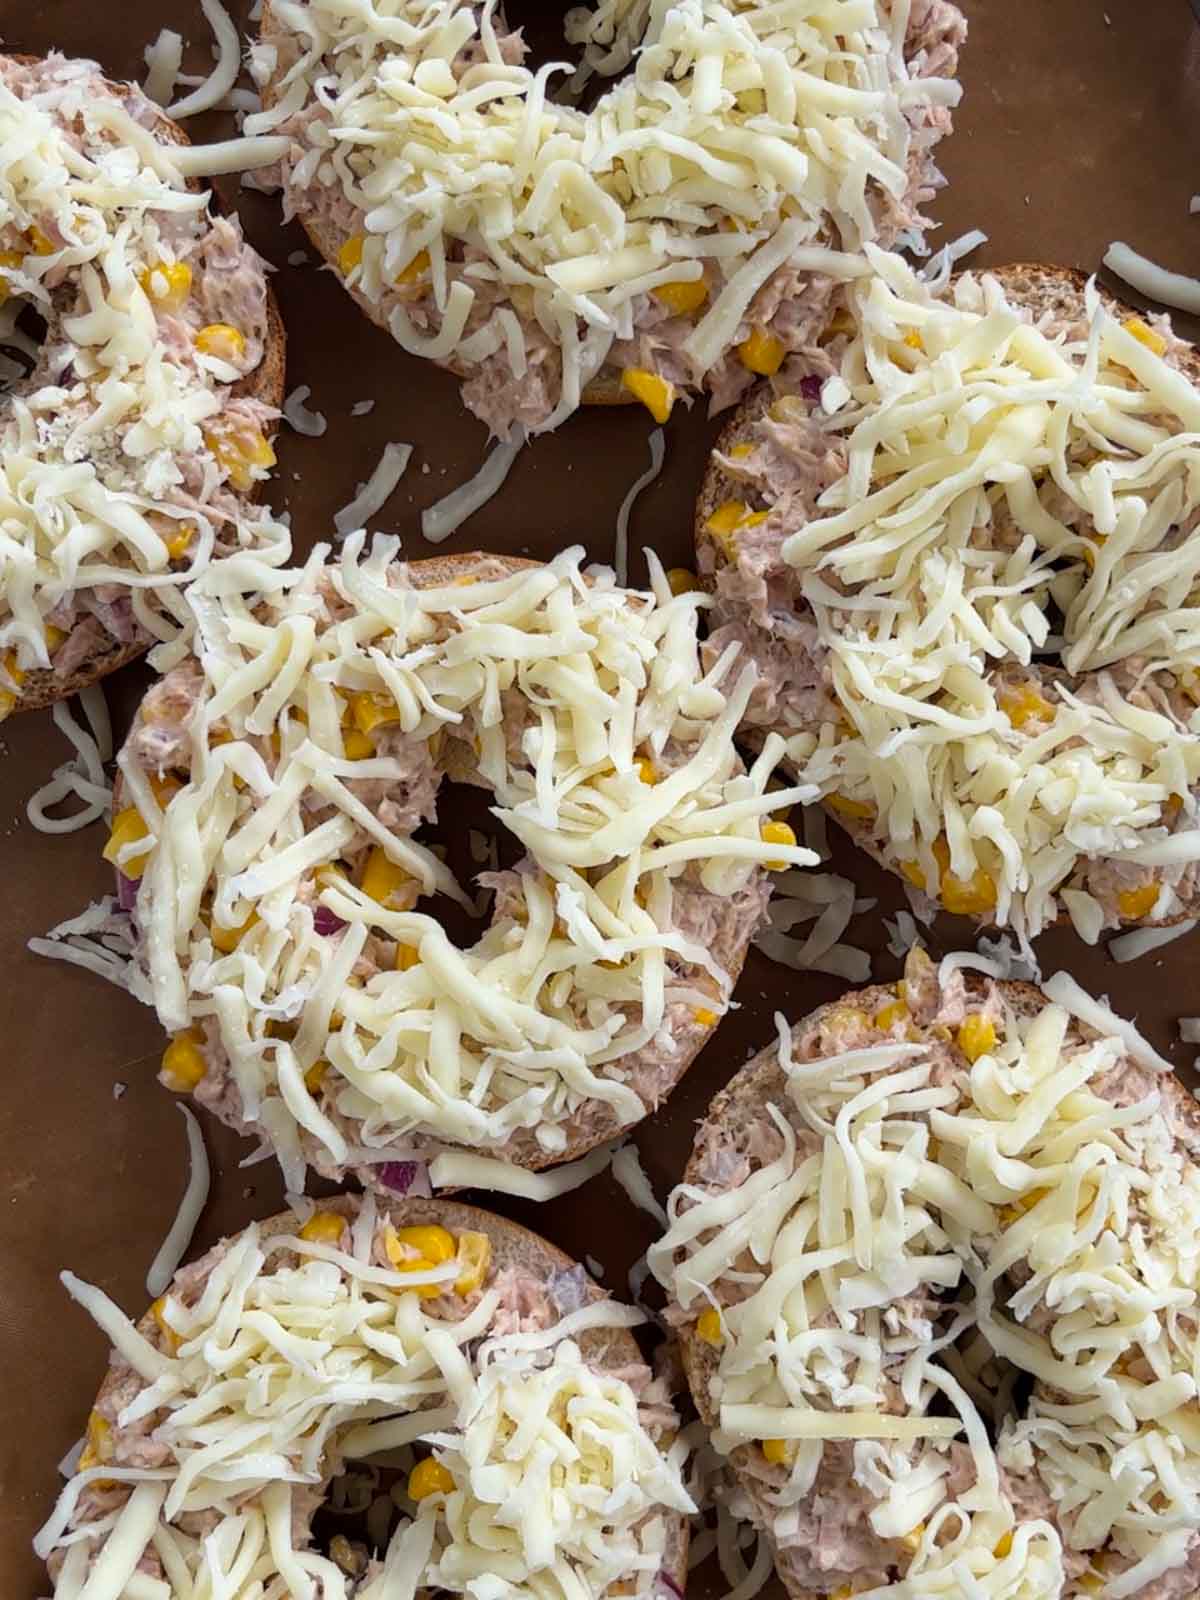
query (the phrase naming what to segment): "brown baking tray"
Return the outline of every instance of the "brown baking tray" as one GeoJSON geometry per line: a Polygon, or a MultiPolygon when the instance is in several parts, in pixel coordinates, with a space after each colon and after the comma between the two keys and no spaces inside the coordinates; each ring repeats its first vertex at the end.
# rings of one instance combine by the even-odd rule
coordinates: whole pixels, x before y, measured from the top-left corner
{"type": "MultiPolygon", "coordinates": [[[[46,712],[14,718],[0,728],[0,1354],[0,1596],[32,1600],[49,1588],[29,1545],[59,1486],[55,1465],[78,1436],[102,1374],[106,1343],[56,1281],[64,1265],[98,1284],[134,1314],[145,1307],[144,1275],[178,1203],[184,1180],[184,1130],[177,1109],[153,1078],[163,1041],[152,1014],[90,974],[32,957],[24,943],[110,888],[99,826],[64,838],[39,835],[25,821],[24,801],[68,752],[46,712]]],[[[956,132],[941,152],[949,186],[933,208],[947,239],[978,225],[990,235],[975,261],[1036,260],[1095,268],[1114,237],[1183,272],[1200,270],[1200,218],[1188,217],[1188,199],[1200,186],[1200,31],[1182,0],[1091,0],[963,0],[971,25],[956,132]]],[[[276,201],[220,183],[270,262],[289,334],[288,389],[307,382],[329,428],[319,440],[282,432],[272,503],[289,513],[300,554],[330,533],[332,512],[347,501],[390,439],[414,443],[414,465],[375,526],[402,534],[408,556],[429,553],[418,531],[418,511],[476,469],[486,444],[483,429],[460,408],[454,379],[404,355],[360,315],[328,272],[286,263],[306,242],[297,226],[282,227],[276,201]],[[353,419],[351,405],[372,398],[371,414],[353,419]]],[[[646,461],[650,420],[638,409],[584,412],[521,454],[503,491],[444,547],[546,556],[577,541],[597,560],[611,560],[617,506],[646,461]]],[[[664,1111],[642,1125],[636,1140],[660,1198],[681,1172],[696,1117],[735,1069],[770,1038],[776,1009],[794,1017],[838,993],[837,980],[794,973],[752,956],[727,1019],[664,1111]]],[[[129,0],[115,7],[78,0],[0,0],[0,39],[8,50],[93,56],[111,77],[141,77],[143,49],[164,25],[191,42],[185,65],[203,71],[209,59],[207,24],[190,0],[129,0]]],[[[1126,1013],[1190,1076],[1190,1050],[1177,1046],[1176,1018],[1200,1010],[1200,931],[1123,967],[1062,931],[1044,936],[1038,949],[1046,974],[1063,966],[1126,1013]]],[[[546,1208],[499,1201],[575,1255],[595,1258],[616,1293],[656,1229],[607,1175],[546,1208]]],[[[650,544],[669,566],[689,563],[692,496],[715,429],[698,408],[669,422],[665,473],[637,504],[630,532],[634,581],[645,575],[639,550],[650,544]]],[[[249,1146],[205,1119],[215,1185],[194,1248],[278,1209],[282,1190],[273,1164],[238,1169],[249,1146]]],[[[884,917],[903,903],[896,886],[851,850],[840,849],[833,864],[880,903],[854,925],[855,942],[885,952],[884,917]]],[[[539,60],[560,56],[561,7],[514,3],[509,17],[526,25],[539,60]]],[[[108,696],[119,733],[146,679],[136,667],[110,680],[108,696]]],[[[943,918],[936,948],[974,940],[967,925],[943,918]]],[[[191,124],[192,137],[218,136],[228,125],[216,117],[191,124]]],[[[701,1573],[693,1592],[720,1594],[720,1575],[701,1573]]],[[[899,964],[882,952],[876,975],[894,977],[899,964]]]]}

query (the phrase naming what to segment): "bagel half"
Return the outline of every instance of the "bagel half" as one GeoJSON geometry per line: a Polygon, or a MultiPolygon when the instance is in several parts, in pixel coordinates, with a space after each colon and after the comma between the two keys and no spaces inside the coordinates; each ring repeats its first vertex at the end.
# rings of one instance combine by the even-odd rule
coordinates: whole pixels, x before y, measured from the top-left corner
{"type": "MultiPolygon", "coordinates": [[[[786,389],[769,381],[762,383],[742,402],[721,431],[702,478],[694,515],[694,537],[701,580],[707,589],[715,588],[715,575],[730,563],[725,549],[708,527],[709,520],[723,502],[747,496],[747,485],[726,472],[717,456],[730,454],[737,446],[752,442],[763,419],[786,389]]],[[[998,281],[1011,303],[1028,311],[1034,321],[1046,317],[1084,318],[1084,290],[1091,276],[1082,270],[1035,263],[1016,263],[979,269],[998,281]]],[[[822,809],[870,857],[894,875],[901,876],[897,862],[873,835],[871,823],[847,816],[822,799],[822,809]]],[[[1175,913],[1157,918],[1150,915],[1122,918],[1124,927],[1175,925],[1194,916],[1200,903],[1200,884],[1175,913]]],[[[1200,348],[1182,344],[1173,346],[1167,359],[1200,390],[1200,348]]],[[[1103,287],[1097,289],[1104,307],[1120,321],[1142,314],[1103,287]]],[[[1038,663],[1038,669],[1047,682],[1070,680],[1071,675],[1058,665],[1038,663]]],[[[752,745],[759,743],[767,729],[747,726],[742,731],[752,745]]],[[[992,918],[986,912],[975,919],[983,926],[990,925],[992,918]]],[[[1061,908],[1056,920],[1060,925],[1070,920],[1061,908]]],[[[768,504],[762,496],[755,495],[755,507],[768,504]]]]}
{"type": "MultiPolygon", "coordinates": [[[[654,1041],[621,1059],[622,1071],[648,1116],[672,1092],[712,1036],[717,1014],[698,1007],[675,1007],[670,1022],[673,1050],[661,1050],[654,1041]]],[[[559,1123],[566,1140],[562,1148],[545,1148],[533,1127],[516,1127],[503,1145],[482,1151],[537,1172],[578,1158],[620,1134],[622,1126],[610,1105],[588,1098],[559,1123]]],[[[765,880],[760,873],[736,896],[730,896],[705,943],[709,953],[735,986],[747,954],[765,880]]],[[[438,556],[404,565],[408,579],[417,589],[450,586],[480,577],[492,580],[540,566],[537,562],[476,552],[438,556]]],[[[216,1053],[220,1070],[197,1086],[197,1100],[244,1135],[257,1130],[243,1119],[240,1099],[228,1080],[229,1062],[223,1047],[209,1039],[207,1048],[216,1053]]],[[[437,765],[448,780],[486,788],[463,740],[447,739],[437,757],[437,765]]],[[[366,1186],[387,1190],[379,1165],[331,1166],[325,1149],[305,1134],[305,1149],[314,1168],[337,1182],[349,1170],[366,1186]]],[[[420,1134],[398,1140],[401,1158],[431,1159],[444,1149],[460,1153],[467,1147],[420,1134]]],[[[156,698],[152,720],[154,731],[163,728],[165,700],[159,706],[157,696],[172,694],[171,675],[148,692],[156,698]]],[[[185,776],[189,769],[183,756],[177,765],[155,766],[160,775],[185,776]]],[[[114,798],[117,813],[126,803],[126,788],[118,774],[114,798]]],[[[679,897],[680,926],[687,930],[688,897],[679,897]]],[[[139,710],[129,735],[132,743],[147,719],[139,710]]],[[[700,887],[689,880],[685,889],[700,887]]]]}
{"type": "MultiPolygon", "coordinates": [[[[60,700],[66,700],[147,653],[153,641],[122,641],[110,637],[72,672],[62,677],[52,670],[40,669],[28,672],[12,710],[13,714],[43,709],[60,700]]],[[[266,286],[266,324],[263,356],[258,366],[229,386],[231,396],[252,398],[278,411],[282,408],[285,392],[286,333],[275,293],[268,279],[266,286]]],[[[155,106],[152,132],[158,143],[188,145],[191,138],[181,126],[155,106]]],[[[9,59],[28,66],[42,58],[15,52],[9,59]]],[[[220,215],[225,210],[214,187],[210,197],[210,208],[220,215]]],[[[127,87],[105,78],[105,86],[119,99],[127,87]]],[[[198,179],[187,179],[187,187],[196,193],[205,187],[198,179]]],[[[267,425],[272,437],[278,430],[278,420],[267,425]]],[[[257,486],[248,498],[258,499],[262,488],[257,486]]]]}
{"type": "MultiPolygon", "coordinates": [[[[713,1154],[745,1157],[750,1175],[763,1163],[755,1153],[756,1135],[775,1131],[767,1107],[788,1105],[788,1081],[779,1063],[777,1043],[752,1058],[713,1099],[700,1125],[680,1184],[693,1195],[729,1193],[729,1185],[713,1177],[713,1154]]],[[[948,1053],[955,1067],[966,1073],[970,1061],[956,1041],[955,1029],[906,1016],[887,1026],[879,1023],[880,1014],[897,1006],[897,986],[876,984],[850,992],[810,1013],[790,1028],[795,1059],[807,1064],[864,1042],[861,1032],[850,1046],[796,1051],[796,1040],[816,1034],[824,1020],[839,1023],[838,1013],[861,1015],[892,1036],[890,1042],[925,1042],[948,1053]]],[[[743,1442],[732,1449],[726,1460],[758,1526],[771,1541],[779,1574],[792,1600],[822,1600],[828,1591],[800,1578],[792,1565],[805,1563],[807,1545],[790,1557],[776,1546],[771,1528],[780,1503],[774,1498],[779,1484],[764,1479],[760,1446],[743,1442]]],[[[1200,1101],[1173,1075],[1148,1071],[1126,1054],[1104,1076],[1126,1080],[1130,1102],[1157,1091],[1178,1155],[1190,1163],[1200,1162],[1200,1101]]],[[[710,1428],[718,1424],[720,1407],[713,1388],[720,1364],[720,1348],[699,1336],[695,1312],[710,1303],[722,1304],[719,1289],[715,1302],[700,1300],[671,1320],[677,1325],[684,1370],[698,1411],[710,1428]]],[[[1048,999],[1035,984],[1012,980],[992,980],[965,970],[954,977],[962,982],[960,1015],[980,1010],[993,986],[1016,1017],[1029,1020],[1045,1009],[1048,999]]],[[[944,999],[937,972],[920,951],[913,951],[906,969],[910,985],[932,983],[935,1000],[944,999]]],[[[1066,1042],[1091,1042],[1102,1035],[1095,1029],[1071,1017],[1066,1042]]],[[[846,1577],[840,1573],[829,1578],[838,1594],[846,1577]]],[[[922,1005],[921,1015],[937,1016],[937,1010],[922,1005]]]]}
{"type": "MultiPolygon", "coordinates": [[[[378,1202],[378,1220],[397,1228],[438,1224],[456,1233],[466,1231],[487,1235],[492,1250],[485,1283],[513,1269],[544,1284],[570,1273],[580,1306],[595,1304],[609,1298],[567,1254],[535,1232],[490,1212],[446,1200],[410,1199],[378,1202]]],[[[572,1335],[588,1364],[622,1378],[646,1365],[632,1332],[623,1327],[591,1327],[572,1335]]],[[[662,1570],[681,1594],[686,1581],[689,1528],[687,1516],[664,1509],[660,1511],[667,1528],[662,1570]]],[[[131,1384],[138,1390],[145,1384],[119,1356],[114,1356],[96,1399],[94,1410],[113,1419],[131,1398],[131,1384]]],[[[298,1232],[303,1219],[289,1210],[257,1224],[262,1239],[298,1232]]],[[[315,1202],[319,1213],[333,1212],[353,1223],[362,1204],[357,1196],[343,1195],[315,1202]]],[[[231,1242],[227,1240],[181,1272],[195,1289],[231,1242]]],[[[330,1479],[342,1469],[343,1460],[335,1445],[323,1456],[321,1494],[327,1492],[330,1479]]],[[[138,1331],[152,1344],[159,1345],[163,1329],[151,1308],[137,1322],[138,1331]]],[[[297,1546],[303,1548],[315,1506],[308,1508],[304,1530],[295,1534],[297,1546]]],[[[440,1397],[431,1393],[421,1409],[438,1405],[440,1397]]],[[[370,1414],[372,1419],[380,1414],[378,1404],[370,1414]]]]}

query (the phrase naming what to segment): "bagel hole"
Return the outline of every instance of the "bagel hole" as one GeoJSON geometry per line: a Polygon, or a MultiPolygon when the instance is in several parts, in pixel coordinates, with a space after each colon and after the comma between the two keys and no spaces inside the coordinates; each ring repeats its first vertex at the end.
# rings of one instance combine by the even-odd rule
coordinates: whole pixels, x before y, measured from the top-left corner
{"type": "Polygon", "coordinates": [[[7,392],[27,381],[35,369],[48,334],[48,324],[45,318],[30,301],[21,301],[14,316],[10,313],[0,325],[0,392],[7,392]]]}
{"type": "MultiPolygon", "coordinates": [[[[593,74],[579,95],[567,93],[567,84],[582,59],[582,47],[569,43],[565,35],[565,21],[568,11],[576,9],[591,10],[595,0],[584,0],[581,6],[541,7],[514,3],[510,1],[503,9],[503,20],[507,27],[520,33],[527,47],[524,64],[533,73],[549,63],[569,64],[570,71],[555,75],[550,84],[548,98],[552,103],[567,104],[585,112],[591,110],[599,99],[625,75],[624,71],[609,77],[593,74]]],[[[502,18],[496,18],[496,25],[499,32],[502,18]]]]}
{"type": "Polygon", "coordinates": [[[351,1462],[331,1483],[328,1492],[314,1514],[311,1526],[311,1547],[327,1557],[352,1578],[361,1578],[371,1560],[381,1560],[401,1518],[401,1507],[408,1505],[404,1487],[418,1455],[409,1448],[392,1452],[376,1461],[351,1462]]]}
{"type": "MultiPolygon", "coordinates": [[[[443,777],[438,792],[437,821],[417,831],[416,840],[439,855],[467,893],[479,893],[476,881],[481,873],[511,869],[523,855],[523,848],[511,833],[500,825],[489,809],[495,802],[490,789],[443,777]]],[[[481,916],[476,916],[445,894],[422,897],[417,909],[440,922],[449,938],[461,948],[475,944],[484,932],[481,924],[489,913],[493,896],[488,890],[481,916]]]]}

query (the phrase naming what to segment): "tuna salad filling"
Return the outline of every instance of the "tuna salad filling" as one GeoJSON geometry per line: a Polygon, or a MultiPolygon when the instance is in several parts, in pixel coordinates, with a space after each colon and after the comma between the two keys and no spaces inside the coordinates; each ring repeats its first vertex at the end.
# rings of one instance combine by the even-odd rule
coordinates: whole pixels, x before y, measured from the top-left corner
{"type": "Polygon", "coordinates": [[[694,1509],[680,1476],[684,1452],[670,1395],[642,1362],[626,1329],[638,1320],[542,1243],[471,1208],[408,1201],[379,1211],[368,1200],[338,1198],[245,1230],[181,1271],[135,1329],[101,1292],[64,1273],[65,1285],[114,1339],[109,1371],[91,1415],[77,1466],[37,1543],[61,1595],[74,1594],[101,1562],[169,1584],[173,1593],[204,1588],[238,1597],[279,1593],[386,1594],[396,1565],[419,1552],[419,1588],[466,1594],[462,1576],[477,1552],[470,1522],[491,1506],[488,1479],[509,1474],[539,1518],[538,1539],[506,1498],[488,1512],[495,1530],[512,1521],[505,1559],[510,1579],[548,1572],[595,1600],[619,1580],[631,1594],[654,1593],[659,1568],[678,1571],[686,1548],[685,1514],[694,1509]],[[375,1549],[357,1539],[333,1538],[327,1556],[313,1538],[313,1519],[344,1467],[387,1450],[395,1510],[375,1549]],[[553,1504],[537,1491],[541,1405],[576,1447],[577,1469],[558,1473],[553,1504]],[[621,1461],[621,1494],[595,1495],[621,1461]],[[512,1438],[514,1416],[525,1424],[525,1444],[512,1438]]]}
{"type": "Polygon", "coordinates": [[[769,792],[771,750],[746,772],[731,742],[753,680],[733,663],[702,680],[696,631],[699,596],[618,590],[604,574],[581,577],[577,550],[546,568],[511,569],[485,556],[431,571],[395,562],[389,540],[369,554],[355,535],[341,563],[311,567],[275,600],[232,626],[259,653],[185,661],[145,695],[122,755],[119,805],[107,851],[137,935],[131,986],[155,1005],[172,1035],[160,1075],[237,1129],[266,1141],[298,1182],[306,1166],[391,1188],[390,1170],[464,1148],[535,1168],[578,1154],[638,1121],[663,1101],[718,1023],[769,896],[769,871],[813,859],[787,824],[769,819],[804,795],[794,788],[769,792]],[[488,902],[463,887],[419,830],[436,820],[438,787],[444,776],[489,790],[496,816],[521,850],[514,868],[480,874],[475,886],[493,895],[490,917],[474,946],[457,947],[438,918],[437,896],[482,919],[488,902]],[[199,830],[203,872],[185,866],[199,830]],[[282,682],[267,665],[278,654],[290,664],[282,682]],[[181,870],[197,892],[175,892],[181,870]]]}
{"type": "Polygon", "coordinates": [[[1185,1515],[1168,1536],[1170,1510],[1200,1467],[1186,1422],[1197,1342],[1190,1223],[1178,1226],[1200,1182],[1200,1112],[1150,1049],[1080,992],[1052,1003],[1034,990],[965,972],[962,956],[937,965],[914,949],[900,984],[851,993],[780,1035],[780,1045],[750,1062],[713,1104],[668,1209],[670,1228],[650,1259],[670,1298],[667,1320],[681,1331],[692,1393],[738,1483],[740,1508],[768,1537],[791,1594],[872,1590],[916,1600],[954,1590],[958,1568],[986,1595],[1017,1592],[1051,1599],[1105,1591],[1147,1599],[1188,1592],[1197,1542],[1185,1515]],[[1182,1408],[1174,1419],[1146,1404],[1164,1380],[1182,1408]]]}
{"type": "Polygon", "coordinates": [[[246,130],[282,132],[294,142],[278,173],[287,212],[300,218],[364,309],[412,353],[426,355],[463,376],[463,402],[499,437],[556,426],[587,396],[639,398],[663,421],[677,396],[707,391],[714,412],[734,403],[760,373],[782,371],[824,324],[835,282],[822,263],[850,273],[843,254],[871,239],[920,247],[929,224],[921,209],[941,185],[933,147],[949,131],[964,18],[947,0],[875,1],[842,33],[824,6],[781,28],[773,7],[698,0],[664,12],[629,49],[637,65],[586,114],[556,94],[552,71],[526,68],[526,46],[500,13],[453,0],[401,6],[408,48],[324,0],[268,14],[251,62],[268,107],[246,130]],[[380,84],[417,71],[433,84],[463,173],[486,160],[487,177],[449,198],[439,176],[417,182],[419,168],[441,173],[442,159],[422,153],[428,125],[381,91],[380,84]],[[536,158],[515,130],[526,98],[544,106],[536,158]],[[635,153],[650,139],[665,152],[652,179],[635,153]],[[701,89],[693,65],[703,56],[720,69],[718,86],[701,89]],[[847,162],[830,127],[876,158],[847,162]],[[860,113],[862,90],[876,95],[883,82],[886,111],[860,113]],[[792,80],[789,102],[774,103],[780,74],[792,80]],[[613,138],[612,119],[633,132],[613,138]]]}
{"type": "Polygon", "coordinates": [[[8,554],[0,553],[0,715],[35,689],[38,697],[106,658],[113,661],[179,631],[179,586],[219,557],[250,548],[286,553],[287,531],[244,501],[274,459],[267,439],[275,412],[260,376],[268,334],[266,265],[243,239],[238,221],[212,215],[206,195],[143,164],[116,163],[114,156],[148,131],[159,139],[165,162],[171,148],[160,111],[134,87],[107,83],[94,65],[52,55],[33,62],[0,56],[0,339],[19,358],[0,390],[0,504],[8,554]],[[45,325],[39,342],[26,328],[31,315],[45,325]]]}
{"type": "Polygon", "coordinates": [[[1033,933],[1067,916],[1090,943],[1106,928],[1187,917],[1200,887],[1192,839],[1200,789],[1200,614],[1192,604],[1191,573],[1200,575],[1199,506],[1181,474],[1191,453],[1171,379],[1195,373],[1194,354],[1163,319],[1130,317],[1083,287],[964,278],[937,296],[894,257],[873,256],[880,277],[869,287],[842,289],[826,330],[797,356],[795,370],[720,440],[706,492],[698,556],[715,596],[706,660],[735,643],[761,669],[747,719],[752,736],[780,732],[798,778],[819,784],[826,808],[860,845],[907,880],[923,912],[933,906],[1033,933]],[[954,409],[933,390],[933,358],[963,363],[962,401],[986,384],[958,343],[988,315],[1003,329],[1000,387],[1025,392],[1035,362],[1015,334],[1086,388],[1087,350],[1098,348],[1101,377],[1148,425],[1141,464],[1131,465],[1123,420],[1102,439],[1079,410],[1076,389],[1027,407],[1029,435],[1066,440],[1062,465],[1024,467],[1016,444],[973,449],[952,435],[954,409]],[[917,466],[898,477],[914,449],[935,458],[944,483],[933,520],[917,466]],[[904,408],[947,406],[918,434],[905,435],[904,408]],[[1120,493],[1140,472],[1156,487],[1120,493]]]}

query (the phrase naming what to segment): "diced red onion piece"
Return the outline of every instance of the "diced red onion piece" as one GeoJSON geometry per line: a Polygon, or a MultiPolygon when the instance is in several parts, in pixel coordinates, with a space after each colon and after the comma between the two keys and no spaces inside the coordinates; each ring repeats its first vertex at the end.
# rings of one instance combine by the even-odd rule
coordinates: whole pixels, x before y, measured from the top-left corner
{"type": "Polygon", "coordinates": [[[684,1592],[665,1569],[660,1569],[658,1576],[659,1581],[679,1600],[685,1600],[684,1592]]]}
{"type": "Polygon", "coordinates": [[[116,872],[117,898],[120,909],[127,912],[135,911],[139,886],[138,881],[129,878],[118,870],[116,872]]]}
{"type": "Polygon", "coordinates": [[[411,1161],[395,1161],[382,1164],[379,1168],[379,1180],[383,1186],[401,1195],[427,1196],[431,1193],[426,1166],[423,1162],[411,1161]]]}
{"type": "Polygon", "coordinates": [[[348,925],[327,907],[319,904],[315,909],[313,919],[314,931],[320,936],[328,936],[340,931],[348,925]]]}
{"type": "Polygon", "coordinates": [[[810,374],[801,379],[799,387],[802,397],[810,402],[819,403],[823,385],[823,380],[816,375],[810,374]]]}

